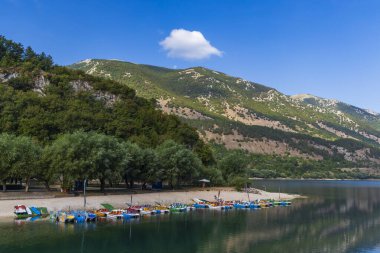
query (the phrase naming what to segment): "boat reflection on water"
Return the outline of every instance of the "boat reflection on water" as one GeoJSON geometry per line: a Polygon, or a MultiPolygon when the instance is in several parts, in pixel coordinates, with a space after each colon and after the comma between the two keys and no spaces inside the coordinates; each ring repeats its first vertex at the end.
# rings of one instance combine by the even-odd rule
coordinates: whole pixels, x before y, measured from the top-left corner
{"type": "Polygon", "coordinates": [[[135,220],[106,221],[95,223],[73,224],[56,224],[49,222],[32,222],[26,226],[19,226],[12,223],[0,223],[0,252],[10,253],[24,251],[31,253],[58,252],[151,252],[158,253],[179,252],[183,253],[204,252],[307,252],[366,252],[371,249],[376,250],[376,245],[380,244],[380,182],[366,181],[260,181],[256,183],[272,191],[281,187],[282,191],[303,194],[309,197],[295,201],[291,207],[268,208],[253,210],[248,209],[221,211],[208,210],[185,213],[175,213],[163,216],[153,216],[135,220]]]}

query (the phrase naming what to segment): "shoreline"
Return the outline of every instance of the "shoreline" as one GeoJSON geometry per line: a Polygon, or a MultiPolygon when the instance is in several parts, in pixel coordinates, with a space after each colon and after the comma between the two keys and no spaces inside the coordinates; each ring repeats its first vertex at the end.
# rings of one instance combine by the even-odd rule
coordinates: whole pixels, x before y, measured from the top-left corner
{"type": "MultiPolygon", "coordinates": [[[[101,208],[101,203],[108,203],[112,205],[116,208],[126,208],[128,203],[131,201],[131,196],[133,196],[133,204],[139,205],[148,204],[155,204],[158,202],[167,205],[174,202],[192,203],[191,199],[196,198],[205,199],[210,201],[214,201],[214,196],[217,196],[219,189],[210,189],[204,190],[162,192],[132,194],[109,195],[95,196],[86,196],[87,204],[85,209],[89,210],[97,209],[101,208]]],[[[14,206],[22,204],[28,206],[36,206],[47,207],[49,211],[53,211],[75,209],[84,209],[84,201],[82,196],[77,197],[51,198],[43,198],[16,200],[0,200],[0,218],[9,218],[14,216],[13,213],[14,206]]],[[[289,200],[302,197],[300,195],[274,192],[268,192],[257,189],[257,193],[249,193],[250,200],[263,199],[277,199],[289,200]]],[[[247,193],[233,190],[220,190],[220,198],[227,201],[234,200],[239,200],[248,201],[248,197],[247,193]]]]}

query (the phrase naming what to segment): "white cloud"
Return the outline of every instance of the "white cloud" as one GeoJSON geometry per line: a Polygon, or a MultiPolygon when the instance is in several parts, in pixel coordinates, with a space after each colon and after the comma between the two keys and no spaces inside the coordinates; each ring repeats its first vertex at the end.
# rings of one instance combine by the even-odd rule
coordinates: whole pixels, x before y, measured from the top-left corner
{"type": "Polygon", "coordinates": [[[222,52],[216,48],[211,45],[209,41],[207,41],[201,32],[197,31],[190,31],[183,29],[173,29],[168,37],[167,37],[159,43],[166,52],[167,50],[167,56],[175,58],[180,58],[188,60],[195,60],[206,59],[213,55],[221,57],[222,56],[222,52]]]}

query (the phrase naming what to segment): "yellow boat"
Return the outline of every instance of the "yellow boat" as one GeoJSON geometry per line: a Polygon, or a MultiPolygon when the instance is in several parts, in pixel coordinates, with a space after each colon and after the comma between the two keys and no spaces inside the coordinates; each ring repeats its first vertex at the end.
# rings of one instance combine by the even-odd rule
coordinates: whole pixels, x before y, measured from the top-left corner
{"type": "Polygon", "coordinates": [[[99,209],[93,212],[98,216],[96,217],[107,217],[107,213],[108,213],[110,212],[106,209],[99,209]]]}
{"type": "Polygon", "coordinates": [[[58,216],[60,217],[58,218],[60,222],[65,223],[73,223],[75,220],[75,216],[71,214],[62,213],[58,216]]]}

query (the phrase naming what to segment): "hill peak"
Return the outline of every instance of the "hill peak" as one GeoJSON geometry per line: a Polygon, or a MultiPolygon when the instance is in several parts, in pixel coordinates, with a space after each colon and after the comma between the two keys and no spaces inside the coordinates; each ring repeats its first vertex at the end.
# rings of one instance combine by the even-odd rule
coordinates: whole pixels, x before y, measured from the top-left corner
{"type": "Polygon", "coordinates": [[[108,60],[85,60],[70,67],[82,70],[89,74],[113,79],[135,89],[138,95],[150,99],[156,99],[158,108],[167,113],[180,116],[184,121],[197,128],[204,139],[222,144],[231,149],[243,149],[254,153],[288,155],[321,159],[333,156],[337,159],[343,155],[347,161],[362,160],[366,156],[365,145],[380,147],[380,117],[367,111],[336,100],[323,98],[309,94],[301,94],[288,96],[276,90],[257,83],[200,66],[178,69],[172,69],[155,66],[108,60]],[[344,142],[333,142],[344,138],[344,142]],[[365,146],[359,147],[358,143],[365,146]]]}

